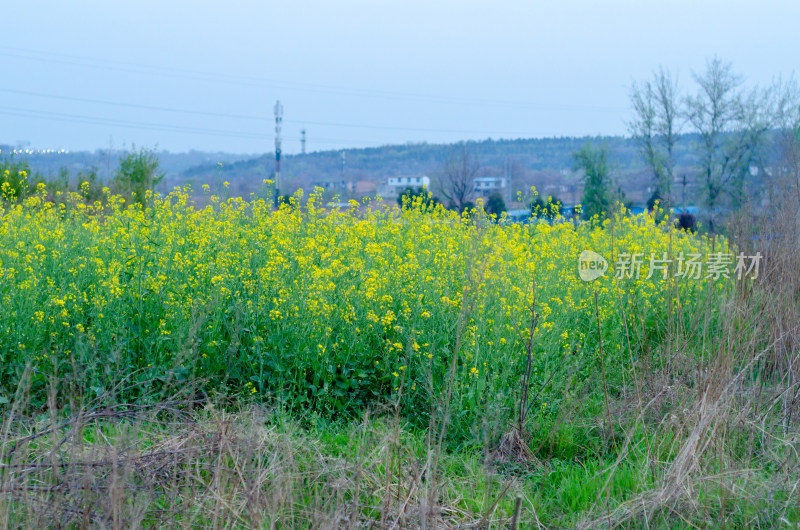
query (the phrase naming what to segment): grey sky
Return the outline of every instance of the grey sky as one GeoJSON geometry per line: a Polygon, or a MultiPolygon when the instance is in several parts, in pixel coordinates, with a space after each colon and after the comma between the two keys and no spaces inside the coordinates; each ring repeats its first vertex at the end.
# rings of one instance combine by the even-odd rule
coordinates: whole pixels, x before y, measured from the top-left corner
{"type": "Polygon", "coordinates": [[[272,108],[277,98],[284,104],[284,153],[300,152],[299,130],[306,127],[309,151],[408,142],[448,142],[465,139],[624,134],[629,113],[628,94],[631,81],[645,79],[659,64],[678,73],[683,90],[691,86],[691,72],[700,70],[715,53],[745,75],[749,84],[767,85],[775,75],[789,76],[798,67],[800,4],[797,0],[728,1],[565,0],[535,1],[394,1],[364,0],[259,2],[155,1],[7,1],[2,5],[3,29],[0,35],[0,144],[26,140],[38,148],[90,149],[137,144],[181,151],[192,149],[258,152],[273,150],[272,108]]]}

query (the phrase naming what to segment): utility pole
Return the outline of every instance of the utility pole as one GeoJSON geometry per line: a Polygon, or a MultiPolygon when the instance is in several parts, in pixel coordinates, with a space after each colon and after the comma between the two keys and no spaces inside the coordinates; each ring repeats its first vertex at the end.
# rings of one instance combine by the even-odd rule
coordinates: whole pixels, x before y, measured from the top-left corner
{"type": "Polygon", "coordinates": [[[275,123],[275,159],[276,163],[275,170],[275,208],[278,207],[280,183],[280,166],[281,144],[281,138],[280,136],[282,123],[283,107],[278,99],[274,107],[275,123]]]}
{"type": "Polygon", "coordinates": [[[301,154],[304,155],[306,154],[306,130],[302,128],[301,133],[301,154]]]}
{"type": "Polygon", "coordinates": [[[686,179],[686,175],[684,174],[682,178],[682,202],[683,210],[685,213],[686,209],[686,187],[687,183],[686,179]]]}
{"type": "Polygon", "coordinates": [[[509,162],[507,157],[504,162],[504,171],[503,184],[504,184],[502,192],[503,199],[506,205],[510,205],[510,189],[509,166],[509,162]]]}
{"type": "Polygon", "coordinates": [[[109,147],[106,153],[106,163],[107,167],[106,178],[106,182],[111,182],[112,178],[110,169],[111,165],[111,157],[113,149],[113,136],[109,136],[109,147]]]}
{"type": "Polygon", "coordinates": [[[346,161],[346,152],[342,150],[341,155],[341,179],[343,183],[344,181],[344,176],[346,161]]]}
{"type": "Polygon", "coordinates": [[[510,160],[506,159],[507,187],[507,196],[508,194],[507,204],[511,204],[514,199],[513,192],[513,175],[514,171],[512,169],[510,160]]]}

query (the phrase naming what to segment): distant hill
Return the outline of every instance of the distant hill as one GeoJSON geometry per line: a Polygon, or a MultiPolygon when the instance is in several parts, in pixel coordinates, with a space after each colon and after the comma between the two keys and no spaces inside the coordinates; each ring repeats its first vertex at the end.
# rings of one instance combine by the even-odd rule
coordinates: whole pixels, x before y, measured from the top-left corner
{"type": "MultiPolygon", "coordinates": [[[[282,176],[291,179],[310,177],[322,181],[339,179],[341,175],[341,153],[345,152],[345,177],[353,175],[366,178],[382,178],[423,173],[432,175],[443,165],[453,148],[452,144],[411,143],[402,145],[390,145],[374,148],[353,149],[315,152],[304,155],[287,155],[282,159],[282,176]]],[[[636,164],[636,148],[632,140],[619,137],[600,137],[596,138],[552,138],[544,139],[488,140],[466,143],[479,157],[482,165],[489,168],[502,167],[510,161],[520,164],[529,170],[570,169],[573,165],[572,153],[588,142],[599,145],[603,141],[620,163],[626,167],[636,164]]],[[[224,168],[225,179],[249,176],[267,178],[274,170],[274,152],[259,157],[234,163],[224,168]]],[[[217,173],[217,165],[207,164],[186,170],[183,175],[187,177],[210,176],[217,173]]]]}
{"type": "MultiPolygon", "coordinates": [[[[513,192],[527,190],[533,184],[544,194],[553,194],[567,201],[579,199],[582,186],[580,176],[573,171],[573,153],[587,143],[606,146],[615,169],[615,180],[630,200],[641,203],[647,199],[652,183],[650,174],[640,157],[635,141],[630,138],[614,137],[570,137],[533,139],[497,140],[489,139],[465,144],[479,157],[483,176],[509,176],[513,192]]],[[[292,193],[299,188],[309,189],[319,185],[346,198],[358,198],[368,193],[356,193],[355,183],[384,184],[389,177],[429,175],[432,179],[435,193],[437,176],[456,146],[449,144],[409,143],[371,148],[321,151],[300,155],[284,155],[281,168],[282,192],[292,193]],[[342,152],[346,157],[342,167],[342,152]],[[346,183],[352,184],[350,192],[346,183]]],[[[198,194],[202,184],[209,184],[219,190],[225,181],[230,182],[227,194],[246,196],[263,188],[263,180],[274,176],[274,153],[260,154],[236,154],[221,152],[191,151],[187,153],[160,151],[158,155],[162,169],[168,174],[158,190],[164,192],[175,186],[189,184],[198,194]]],[[[27,159],[33,169],[47,177],[55,177],[64,167],[74,176],[95,166],[101,179],[108,179],[117,167],[124,150],[97,150],[93,152],[46,153],[35,151],[14,156],[27,159]]],[[[692,173],[691,145],[695,135],[682,135],[677,152],[677,172],[692,173]]],[[[1,157],[7,156],[11,147],[0,145],[1,157]]],[[[692,197],[691,183],[686,193],[692,197]]]]}
{"type": "MultiPolygon", "coordinates": [[[[609,150],[618,182],[634,201],[646,201],[650,176],[640,157],[635,141],[629,138],[615,136],[611,137],[576,137],[505,140],[488,140],[466,143],[477,154],[485,175],[511,177],[513,191],[524,190],[535,184],[544,193],[579,195],[581,184],[579,176],[573,172],[573,153],[587,143],[597,146],[603,144],[609,150]]],[[[378,183],[385,182],[388,177],[427,175],[435,179],[455,147],[451,144],[410,143],[372,148],[322,151],[299,155],[284,156],[281,164],[282,191],[291,193],[298,188],[308,189],[316,185],[328,186],[350,182],[367,181],[378,183]],[[341,161],[345,152],[344,169],[341,161]]],[[[222,181],[229,181],[231,193],[245,195],[258,189],[264,179],[274,177],[274,152],[254,158],[226,164],[221,168],[215,161],[187,169],[174,182],[189,182],[195,186],[203,184],[217,184],[222,181]]],[[[679,167],[691,163],[690,145],[693,136],[683,135],[678,148],[677,163],[679,167]]]]}

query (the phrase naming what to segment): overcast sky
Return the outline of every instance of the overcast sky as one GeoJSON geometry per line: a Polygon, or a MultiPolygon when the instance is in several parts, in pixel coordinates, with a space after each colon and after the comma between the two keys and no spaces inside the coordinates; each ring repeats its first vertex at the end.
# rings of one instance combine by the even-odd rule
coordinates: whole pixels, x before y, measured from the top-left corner
{"type": "Polygon", "coordinates": [[[683,89],[691,88],[691,74],[715,54],[728,61],[752,84],[767,85],[776,75],[790,76],[798,67],[800,2],[796,0],[661,0],[440,1],[435,0],[239,1],[13,1],[3,1],[0,50],[0,143],[30,142],[36,148],[89,149],[143,145],[178,151],[193,149],[254,153],[274,150],[274,104],[279,99],[284,107],[283,152],[300,152],[300,130],[306,128],[308,151],[423,141],[434,143],[471,139],[626,134],[631,82],[647,78],[660,64],[678,74],[683,89]]]}

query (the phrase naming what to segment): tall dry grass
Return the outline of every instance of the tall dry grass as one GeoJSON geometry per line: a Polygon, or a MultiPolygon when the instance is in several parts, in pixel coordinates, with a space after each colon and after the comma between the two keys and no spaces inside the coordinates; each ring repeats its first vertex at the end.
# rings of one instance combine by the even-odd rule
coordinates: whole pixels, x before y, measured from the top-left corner
{"type": "Polygon", "coordinates": [[[338,455],[326,448],[320,438],[280,413],[258,404],[246,406],[233,414],[204,401],[182,399],[178,396],[149,406],[106,405],[78,410],[66,420],[55,410],[46,417],[8,416],[3,425],[0,473],[0,528],[136,528],[144,526],[194,528],[375,528],[459,528],[480,522],[484,528],[499,528],[511,518],[498,509],[498,503],[513,504],[512,483],[497,476],[488,487],[480,473],[455,485],[447,473],[439,473],[432,482],[428,451],[407,439],[387,418],[375,421],[368,418],[353,428],[347,450],[338,455]],[[492,491],[486,502],[465,510],[464,489],[492,491]]]}
{"type": "Polygon", "coordinates": [[[722,297],[693,317],[693,326],[674,329],[662,346],[667,360],[660,369],[644,372],[632,363],[637,396],[617,404],[615,421],[626,433],[615,465],[630,458],[648,459],[655,479],[651,487],[610,509],[607,497],[599,496],[594,510],[581,521],[581,528],[611,527],[796,527],[800,518],[800,311],[800,181],[796,166],[789,166],[767,191],[768,207],[748,205],[730,219],[729,235],[736,248],[748,255],[760,253],[763,257],[757,279],[738,282],[734,297],[722,297]],[[706,328],[715,309],[722,325],[714,332],[706,328]]]}

